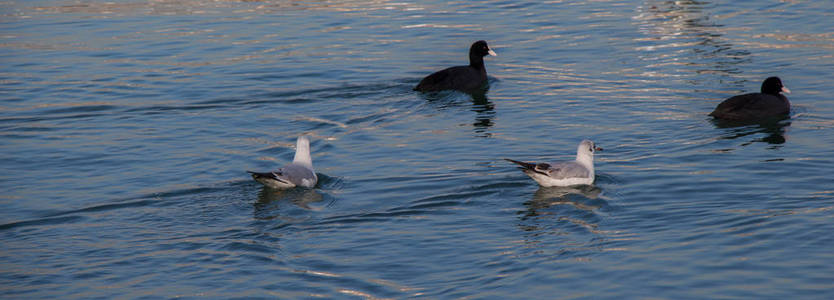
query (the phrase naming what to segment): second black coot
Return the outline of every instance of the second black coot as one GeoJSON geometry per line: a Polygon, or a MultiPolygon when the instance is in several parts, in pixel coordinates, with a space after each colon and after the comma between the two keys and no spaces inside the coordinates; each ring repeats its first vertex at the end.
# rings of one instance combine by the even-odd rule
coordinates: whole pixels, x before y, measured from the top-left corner
{"type": "Polygon", "coordinates": [[[756,121],[768,119],[789,114],[790,110],[790,101],[780,92],[790,93],[790,90],[786,88],[778,77],[768,77],[762,84],[760,93],[750,93],[731,97],[720,103],[710,115],[718,119],[736,121],[756,121]]]}
{"type": "Polygon", "coordinates": [[[487,83],[487,77],[483,57],[489,55],[494,56],[498,55],[489,48],[486,41],[481,40],[472,44],[470,48],[469,55],[470,64],[466,66],[457,66],[438,71],[422,79],[418,85],[414,88],[415,91],[428,92],[446,90],[457,90],[470,93],[484,88],[487,83]]]}

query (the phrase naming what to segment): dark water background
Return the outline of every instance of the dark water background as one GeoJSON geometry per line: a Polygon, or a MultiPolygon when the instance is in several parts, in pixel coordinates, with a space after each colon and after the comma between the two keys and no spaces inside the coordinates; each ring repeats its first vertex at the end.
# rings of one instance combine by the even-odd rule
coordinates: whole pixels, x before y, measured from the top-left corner
{"type": "Polygon", "coordinates": [[[832,299],[834,293],[834,6],[830,1],[419,1],[162,1],[0,1],[0,294],[2,298],[393,298],[715,298],[832,299]],[[758,90],[763,78],[778,75],[793,92],[791,118],[774,124],[725,127],[705,115],[726,96],[758,90]],[[532,160],[570,159],[582,138],[590,138],[606,149],[597,156],[597,185],[574,189],[543,189],[501,158],[532,160]],[[499,55],[485,60],[492,85],[484,97],[450,92],[426,96],[410,91],[422,76],[448,66],[464,64],[470,43],[485,38],[499,55]],[[309,133],[320,183],[315,190],[270,191],[248,178],[244,170],[271,170],[293,159],[295,137],[309,133]]]}

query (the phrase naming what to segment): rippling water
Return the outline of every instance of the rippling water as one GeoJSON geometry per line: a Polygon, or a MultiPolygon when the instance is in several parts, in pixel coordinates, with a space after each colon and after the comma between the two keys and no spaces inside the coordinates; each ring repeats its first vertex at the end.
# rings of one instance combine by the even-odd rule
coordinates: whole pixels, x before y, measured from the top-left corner
{"type": "Polygon", "coordinates": [[[223,298],[656,298],[831,298],[834,294],[834,109],[831,71],[834,67],[834,8],[827,1],[555,1],[547,3],[512,1],[455,2],[321,1],[0,1],[0,240],[0,291],[3,298],[143,298],[200,297],[223,298]],[[777,74],[793,92],[791,118],[774,124],[735,126],[714,123],[706,114],[725,97],[758,89],[763,78],[777,74]],[[606,149],[597,156],[597,184],[578,188],[541,188],[502,158],[529,160],[568,159],[582,138],[590,138],[606,149]],[[465,64],[468,45],[484,38],[500,56],[486,58],[491,87],[484,96],[452,92],[426,95],[410,91],[422,76],[448,66],[465,64]],[[250,179],[244,170],[270,170],[292,159],[295,137],[309,133],[320,183],[315,190],[270,191],[250,179]]]}

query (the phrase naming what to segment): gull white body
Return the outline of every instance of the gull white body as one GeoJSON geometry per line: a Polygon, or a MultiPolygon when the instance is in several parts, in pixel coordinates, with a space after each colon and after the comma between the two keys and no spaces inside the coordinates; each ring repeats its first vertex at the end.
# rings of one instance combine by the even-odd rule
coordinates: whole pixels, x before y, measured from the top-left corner
{"type": "Polygon", "coordinates": [[[576,159],[573,161],[565,161],[549,163],[530,163],[506,159],[521,166],[522,171],[543,187],[559,187],[579,185],[589,185],[593,183],[595,178],[594,163],[593,164],[594,152],[602,149],[595,146],[593,142],[589,140],[584,140],[578,145],[576,159]]]}
{"type": "Polygon", "coordinates": [[[261,173],[248,171],[252,176],[254,180],[270,188],[277,189],[288,189],[296,187],[300,187],[313,188],[317,183],[317,176],[313,168],[310,152],[310,140],[305,136],[301,136],[297,139],[296,152],[292,162],[277,170],[272,172],[261,173]]]}

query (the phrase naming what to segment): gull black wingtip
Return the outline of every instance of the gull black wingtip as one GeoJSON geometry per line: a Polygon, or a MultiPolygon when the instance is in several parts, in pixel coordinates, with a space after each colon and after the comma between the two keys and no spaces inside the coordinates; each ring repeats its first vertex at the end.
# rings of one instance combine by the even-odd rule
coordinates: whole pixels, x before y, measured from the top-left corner
{"type": "Polygon", "coordinates": [[[264,178],[268,178],[275,179],[276,177],[274,173],[268,172],[264,173],[262,172],[258,172],[248,171],[249,170],[245,171],[250,174],[253,178],[253,179],[264,178]]]}
{"type": "Polygon", "coordinates": [[[504,159],[504,160],[517,164],[521,166],[525,169],[533,169],[535,168],[535,164],[531,163],[528,163],[511,159],[505,158],[504,159]]]}

